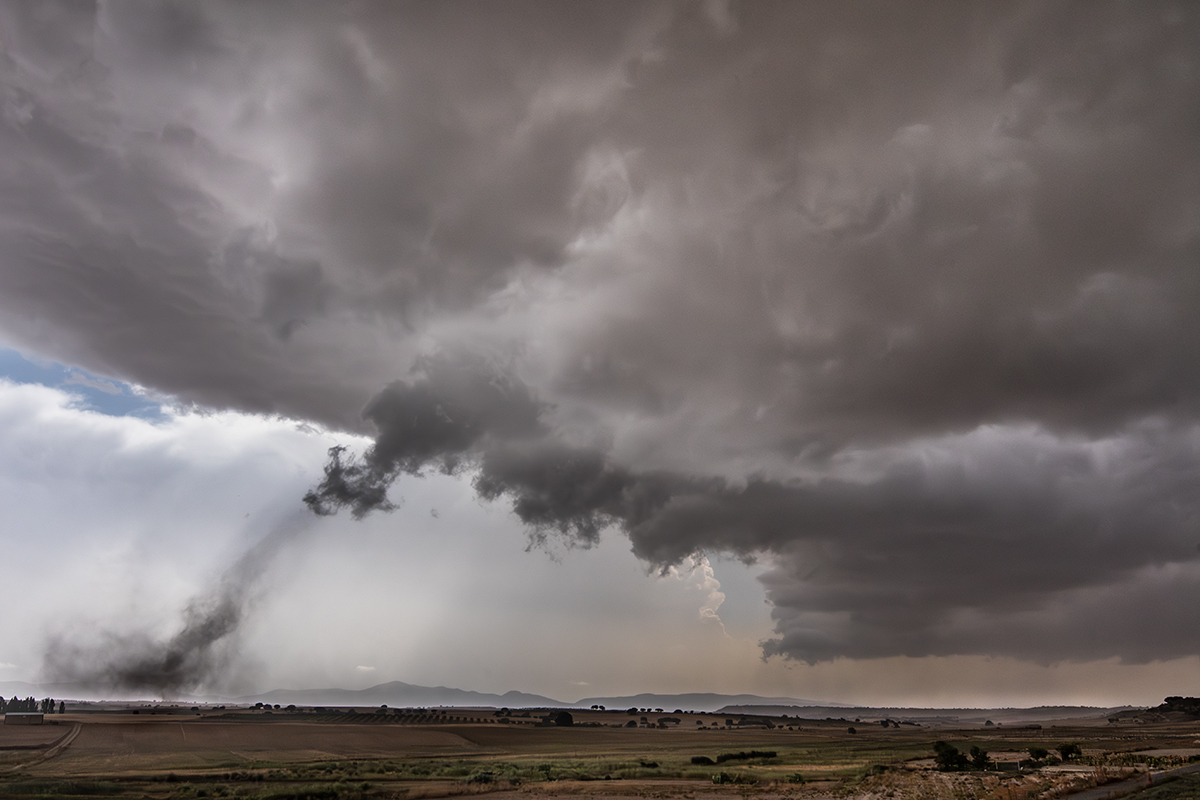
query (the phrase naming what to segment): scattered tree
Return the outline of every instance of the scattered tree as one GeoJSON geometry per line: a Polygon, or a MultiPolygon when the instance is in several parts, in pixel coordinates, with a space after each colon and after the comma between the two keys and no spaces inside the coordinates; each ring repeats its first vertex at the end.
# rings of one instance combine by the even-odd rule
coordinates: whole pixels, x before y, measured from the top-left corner
{"type": "Polygon", "coordinates": [[[942,771],[956,771],[965,769],[969,762],[967,756],[959,752],[957,748],[944,741],[940,740],[934,743],[935,761],[938,769],[942,771]]]}
{"type": "Polygon", "coordinates": [[[777,751],[753,751],[744,751],[719,754],[716,759],[716,763],[720,764],[729,761],[759,759],[769,759],[777,757],[777,751]]]}
{"type": "Polygon", "coordinates": [[[1076,743],[1063,743],[1056,746],[1062,760],[1067,761],[1083,756],[1081,747],[1076,743]]]}
{"type": "Polygon", "coordinates": [[[554,724],[557,726],[573,726],[573,717],[568,711],[560,711],[554,718],[554,724]]]}
{"type": "Polygon", "coordinates": [[[1175,712],[1185,714],[1194,718],[1200,716],[1200,698],[1192,697],[1173,696],[1165,698],[1164,704],[1149,710],[1157,712],[1175,712]]]}
{"type": "Polygon", "coordinates": [[[22,699],[15,695],[8,703],[3,703],[3,698],[0,698],[0,707],[6,713],[24,713],[37,712],[40,708],[45,714],[48,704],[54,702],[48,698],[41,701],[36,700],[33,696],[22,699]]]}

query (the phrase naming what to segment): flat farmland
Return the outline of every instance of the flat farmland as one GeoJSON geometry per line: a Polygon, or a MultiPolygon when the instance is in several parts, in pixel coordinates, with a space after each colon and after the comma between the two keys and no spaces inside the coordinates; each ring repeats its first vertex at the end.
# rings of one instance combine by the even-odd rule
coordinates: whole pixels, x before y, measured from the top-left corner
{"type": "Polygon", "coordinates": [[[1036,729],[884,727],[862,723],[854,733],[844,721],[795,721],[771,729],[702,717],[703,726],[628,727],[625,715],[578,715],[592,724],[561,726],[479,721],[480,714],[456,717],[463,722],[425,722],[434,715],[307,713],[263,713],[243,710],[220,713],[167,712],[67,714],[44,726],[0,728],[0,754],[0,797],[118,797],[187,800],[204,797],[238,797],[265,800],[403,798],[412,799],[495,793],[498,798],[652,797],[688,800],[711,797],[912,799],[931,800],[1020,800],[1069,796],[1071,791],[1148,769],[1165,769],[1191,758],[1200,742],[1200,723],[1124,726],[1066,725],[1036,729]],[[997,762],[992,769],[945,773],[933,769],[933,742],[947,740],[962,752],[978,746],[997,762]],[[1068,764],[1029,764],[1028,748],[1052,749],[1064,742],[1078,742],[1087,758],[1068,764]],[[1026,768],[1019,770],[1011,757],[1025,754],[1026,768]]]}
{"type": "MultiPolygon", "coordinates": [[[[888,763],[924,754],[930,745],[930,732],[918,730],[881,731],[864,734],[848,734],[845,727],[816,726],[797,730],[671,730],[604,728],[509,728],[497,726],[476,726],[464,731],[463,735],[498,759],[526,763],[547,759],[592,761],[601,764],[625,764],[617,770],[627,775],[668,768],[696,777],[710,777],[716,768],[711,765],[694,765],[691,758],[706,756],[714,760],[725,752],[777,752],[776,763],[754,763],[755,775],[785,777],[802,764],[813,774],[845,774],[877,763],[888,763]]],[[[736,759],[721,765],[720,770],[736,772],[750,768],[736,759]]]]}
{"type": "Polygon", "coordinates": [[[84,719],[79,735],[59,757],[30,769],[32,774],[85,775],[151,771],[158,769],[197,769],[243,765],[256,762],[294,763],[324,760],[404,758],[434,755],[453,756],[476,755],[481,748],[454,732],[417,727],[347,725],[294,722],[261,724],[189,718],[174,720],[142,720],[128,717],[101,721],[84,719]]]}
{"type": "Polygon", "coordinates": [[[73,724],[44,724],[30,726],[0,725],[0,775],[9,772],[23,764],[53,756],[72,738],[72,734],[78,731],[78,726],[73,724]]]}
{"type": "Polygon", "coordinates": [[[61,724],[23,725],[0,725],[0,751],[19,750],[46,746],[70,732],[72,724],[61,724]]]}

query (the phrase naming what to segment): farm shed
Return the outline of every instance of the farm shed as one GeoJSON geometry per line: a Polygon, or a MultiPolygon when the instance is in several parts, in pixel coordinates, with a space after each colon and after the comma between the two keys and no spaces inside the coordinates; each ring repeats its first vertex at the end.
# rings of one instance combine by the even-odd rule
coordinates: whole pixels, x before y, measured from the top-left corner
{"type": "Polygon", "coordinates": [[[4,724],[9,725],[39,725],[43,724],[44,718],[44,714],[40,712],[9,712],[4,715],[4,724]]]}

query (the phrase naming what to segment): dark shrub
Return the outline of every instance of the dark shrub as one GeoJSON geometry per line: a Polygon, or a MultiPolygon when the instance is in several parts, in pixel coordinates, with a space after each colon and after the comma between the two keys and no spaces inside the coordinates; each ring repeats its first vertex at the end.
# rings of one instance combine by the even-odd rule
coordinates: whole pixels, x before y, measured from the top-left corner
{"type": "Polygon", "coordinates": [[[938,769],[944,771],[955,771],[965,769],[969,762],[967,756],[959,752],[957,748],[943,741],[934,742],[935,758],[938,769]]]}
{"type": "Polygon", "coordinates": [[[1057,749],[1063,761],[1067,761],[1082,756],[1082,751],[1079,745],[1075,743],[1064,743],[1057,746],[1057,749]]]}
{"type": "Polygon", "coordinates": [[[740,760],[747,760],[759,758],[764,759],[777,757],[777,751],[742,751],[737,753],[724,753],[717,756],[716,763],[723,763],[727,761],[740,760]]]}

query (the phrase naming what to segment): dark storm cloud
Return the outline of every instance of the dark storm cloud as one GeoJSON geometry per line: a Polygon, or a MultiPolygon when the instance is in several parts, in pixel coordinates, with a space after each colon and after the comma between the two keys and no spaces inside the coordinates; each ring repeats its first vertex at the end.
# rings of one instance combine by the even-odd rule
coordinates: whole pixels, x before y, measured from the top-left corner
{"type": "Polygon", "coordinates": [[[374,510],[392,510],[386,490],[401,472],[416,476],[432,465],[448,473],[456,471],[484,438],[544,435],[538,423],[538,406],[524,386],[467,357],[463,362],[450,362],[440,359],[426,359],[421,380],[394,382],[373,399],[362,414],[381,432],[372,447],[359,459],[342,447],[332,447],[323,482],[305,496],[304,501],[318,515],[334,514],[338,508],[349,506],[357,519],[374,510]]]}
{"type": "Polygon", "coordinates": [[[1126,584],[1140,611],[1170,615],[1170,606],[1200,588],[1200,429],[1151,424],[1101,443],[1057,440],[1042,431],[983,431],[930,445],[941,452],[902,451],[886,455],[886,470],[787,483],[754,477],[741,486],[719,479],[667,473],[641,473],[614,463],[604,451],[565,444],[535,418],[538,408],[524,388],[485,369],[472,376],[441,364],[424,377],[392,385],[367,408],[380,434],[362,460],[346,461],[336,448],[323,481],[305,500],[321,514],[349,506],[357,516],[390,508],[386,490],[401,473],[418,475],[426,468],[472,467],[477,492],[487,500],[506,498],[537,541],[555,533],[584,546],[594,544],[603,528],[616,525],[628,535],[639,558],[665,569],[702,550],[771,555],[775,566],[763,579],[781,637],[766,643],[766,651],[811,661],[834,658],[996,652],[1033,658],[1112,657],[1140,660],[1187,655],[1195,645],[1184,636],[1163,637],[1161,626],[1136,626],[1103,591],[1126,584]],[[1172,575],[1169,590],[1150,593],[1136,581],[1165,570],[1172,575]],[[1096,625],[1098,605],[1112,624],[1096,625]],[[1066,598],[1068,607],[1041,617],[1066,598]],[[474,409],[462,408],[463,397],[472,397],[474,409]]]}
{"type": "Polygon", "coordinates": [[[207,404],[287,413],[346,426],[357,424],[355,412],[393,367],[391,358],[361,352],[361,334],[377,324],[404,332],[430,303],[456,308],[502,286],[514,268],[559,265],[565,246],[606,207],[575,203],[582,163],[594,136],[593,104],[566,108],[553,95],[540,102],[542,71],[553,71],[567,88],[618,71],[628,25],[640,16],[635,6],[612,6],[606,11],[525,3],[507,7],[411,4],[354,9],[303,3],[275,9],[170,3],[93,4],[16,3],[6,7],[5,103],[0,140],[8,155],[3,176],[5,270],[0,275],[7,332],[32,347],[207,404]],[[332,318],[332,324],[300,342],[296,330],[332,318]]]}
{"type": "MultiPolygon", "coordinates": [[[[288,278],[312,266],[286,267],[290,260],[237,230],[223,230],[225,211],[197,177],[201,173],[234,189],[258,192],[264,179],[263,169],[216,150],[191,128],[173,123],[149,130],[123,130],[95,46],[103,38],[96,8],[86,3],[6,5],[6,29],[12,39],[2,66],[5,96],[0,141],[7,154],[2,176],[4,270],[0,270],[5,328],[14,336],[59,357],[93,364],[98,370],[185,395],[187,400],[266,411],[300,408],[283,398],[300,390],[309,402],[333,411],[342,403],[361,403],[363,393],[333,385],[299,388],[306,380],[288,365],[277,336],[295,326],[298,315],[314,311],[313,292],[291,288],[288,278]],[[53,33],[57,46],[52,60],[42,50],[25,50],[53,33]],[[230,255],[240,258],[235,276],[230,276],[230,255]],[[256,248],[260,274],[251,269],[256,248]]],[[[152,56],[160,60],[177,51],[199,57],[214,50],[203,46],[189,21],[165,5],[156,7],[172,18],[156,28],[153,12],[140,22],[146,37],[157,31],[168,38],[152,56]]]]}
{"type": "Polygon", "coordinates": [[[681,23],[663,38],[670,57],[640,74],[621,106],[624,135],[637,130],[643,179],[686,192],[680,216],[662,221],[673,247],[650,254],[670,279],[618,330],[600,330],[586,341],[591,359],[572,366],[571,390],[622,394],[621,401],[655,409],[701,390],[745,403],[742,421],[763,406],[785,446],[956,429],[997,421],[1034,420],[1063,429],[1110,430],[1151,413],[1190,419],[1196,410],[1197,281],[1195,216],[1200,132],[1195,112],[1197,20],[1189,8],[1156,5],[1145,14],[1110,4],[1084,12],[1078,5],[873,7],[870,21],[830,5],[776,6],[737,6],[738,35],[720,40],[681,23]],[[706,97],[707,103],[685,103],[676,96],[706,97]]]}
{"type": "Polygon", "coordinates": [[[290,414],[346,428],[375,426],[380,438],[360,459],[340,450],[308,502],[318,512],[385,508],[391,481],[423,470],[470,471],[482,497],[506,499],[535,533],[592,542],[606,524],[623,528],[640,558],[662,567],[703,549],[769,557],[766,584],[780,634],[767,651],[806,658],[943,652],[1146,659],[1195,651],[1133,616],[1195,600],[1197,412],[1200,407],[1200,17],[1192,4],[590,3],[429,4],[10,4],[3,9],[0,323],[6,336],[37,351],[207,404],[290,414]]]}
{"type": "Polygon", "coordinates": [[[390,330],[402,362],[415,354],[407,337],[445,310],[468,311],[524,270],[552,270],[573,260],[569,245],[635,202],[652,214],[648,234],[616,243],[612,259],[643,258],[658,281],[628,299],[633,318],[576,329],[552,391],[662,413],[698,390],[743,405],[734,425],[763,409],[784,451],[870,435],[887,437],[1017,419],[1100,432],[1152,413],[1192,416],[1200,380],[1191,352],[1200,340],[1197,275],[1196,12],[1185,4],[1125,6],[923,4],[914,8],[848,4],[643,5],[295,4],[288,6],[39,3],[9,6],[4,115],[5,327],[17,339],[102,370],[211,404],[290,413],[345,425],[395,363],[360,346],[370,331],[390,330]],[[164,358],[138,343],[148,337],[188,359],[164,358]]]}

